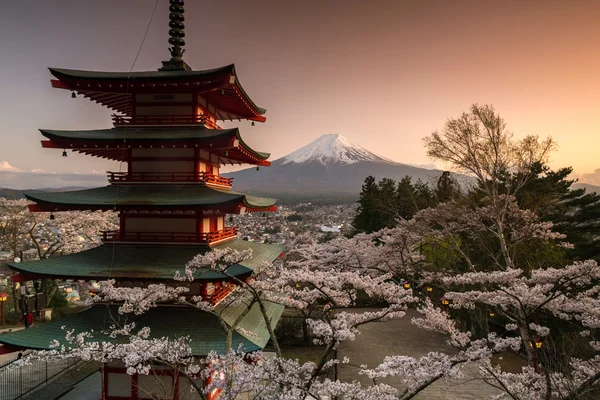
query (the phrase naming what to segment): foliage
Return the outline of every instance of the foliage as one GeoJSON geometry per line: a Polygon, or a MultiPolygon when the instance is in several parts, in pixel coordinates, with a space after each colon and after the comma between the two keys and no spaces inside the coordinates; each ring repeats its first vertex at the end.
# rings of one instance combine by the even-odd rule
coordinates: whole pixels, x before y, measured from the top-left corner
{"type": "Polygon", "coordinates": [[[419,186],[403,180],[398,183],[384,179],[377,184],[372,176],[365,181],[355,227],[363,226],[365,232],[350,238],[338,237],[321,244],[312,237],[298,236],[285,263],[265,263],[251,279],[240,280],[226,273],[228,266],[252,257],[251,251],[238,252],[219,248],[191,260],[175,278],[179,286],[164,283],[132,288],[120,287],[113,281],[103,282],[94,302],[120,303],[119,314],[141,314],[163,303],[177,304],[209,313],[221,320],[226,337],[226,354],[211,353],[200,359],[192,357],[187,338],[153,338],[149,328],[115,324],[108,332],[115,342],[97,342],[93,332],[66,332],[67,345],[47,352],[35,352],[23,359],[73,357],[104,362],[121,360],[130,374],[149,374],[156,364],[172,368],[203,396],[219,389],[222,400],[232,400],[245,393],[256,399],[301,399],[343,395],[345,399],[413,399],[434,382],[462,377],[465,365],[475,366],[484,380],[502,391],[495,399],[532,400],[576,399],[600,389],[600,345],[594,333],[600,326],[600,267],[592,260],[563,264],[560,249],[569,246],[564,235],[553,230],[553,223],[542,219],[534,210],[520,207],[520,195],[534,176],[534,165],[545,162],[554,145],[550,139],[541,141],[534,136],[515,141],[491,106],[473,106],[470,112],[447,122],[445,128],[426,139],[428,154],[458,170],[471,172],[477,180],[477,190],[464,197],[451,195],[446,177],[438,186],[446,189],[436,198],[448,200],[435,206],[432,194],[420,196],[426,206],[420,206],[415,197],[419,186]],[[324,373],[349,360],[332,358],[342,341],[354,339],[364,324],[404,317],[406,307],[419,303],[420,317],[410,321],[421,329],[445,333],[454,352],[431,352],[421,357],[390,354],[374,367],[361,366],[359,371],[373,381],[368,385],[323,378],[324,373]],[[198,268],[226,275],[233,291],[221,304],[258,305],[277,355],[265,358],[260,352],[249,354],[231,347],[231,337],[238,321],[227,325],[214,305],[205,299],[188,293],[198,268]],[[264,307],[265,302],[281,304],[306,316],[309,332],[324,351],[315,361],[302,362],[284,357],[264,307]],[[502,336],[481,329],[476,337],[449,313],[417,295],[425,283],[443,292],[452,310],[473,313],[493,309],[507,322],[502,336]],[[526,351],[529,365],[517,373],[503,371],[491,362],[493,356],[508,349],[526,351]],[[577,353],[556,354],[536,344],[560,338],[565,328],[585,339],[577,353]],[[360,292],[384,304],[378,311],[358,312],[347,309],[355,304],[360,292]],[[413,285],[406,289],[392,280],[401,276],[413,285]],[[392,195],[393,203],[380,203],[380,193],[392,195]],[[383,383],[381,379],[395,380],[402,391],[383,383]],[[524,253],[539,250],[540,256],[523,257],[524,253]],[[211,376],[206,388],[196,382],[211,376]],[[387,224],[392,215],[395,224],[387,224]]]}
{"type": "Polygon", "coordinates": [[[398,219],[410,219],[417,211],[435,205],[435,195],[427,185],[419,179],[413,184],[409,175],[398,182],[388,178],[384,178],[377,182],[374,177],[370,176],[365,179],[358,203],[357,213],[352,223],[353,227],[356,232],[370,233],[395,226],[398,219]]]}

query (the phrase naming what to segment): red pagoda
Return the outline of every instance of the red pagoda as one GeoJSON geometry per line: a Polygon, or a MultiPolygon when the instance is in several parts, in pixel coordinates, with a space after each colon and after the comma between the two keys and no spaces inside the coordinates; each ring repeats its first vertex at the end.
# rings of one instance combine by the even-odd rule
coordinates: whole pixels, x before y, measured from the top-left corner
{"type": "MultiPolygon", "coordinates": [[[[118,230],[103,233],[103,244],[87,251],[42,260],[8,264],[26,280],[45,278],[83,280],[87,281],[113,279],[122,287],[144,287],[152,283],[174,284],[173,277],[195,255],[226,247],[238,250],[253,249],[253,258],[228,267],[227,273],[242,280],[249,278],[266,261],[274,261],[282,252],[282,246],[244,241],[238,238],[237,227],[227,225],[227,214],[275,211],[275,200],[247,195],[232,190],[232,179],[220,176],[220,166],[235,164],[269,166],[268,154],[254,150],[243,140],[238,129],[220,129],[219,121],[236,119],[265,122],[264,110],[256,105],[241,86],[234,65],[194,72],[183,60],[183,0],[170,0],[170,28],[171,59],[155,72],[99,72],[50,68],[52,86],[90,99],[114,110],[112,129],[73,131],[41,129],[43,148],[74,151],[124,163],[126,170],[108,173],[109,186],[92,189],[64,192],[43,192],[28,195],[31,212],[57,212],[69,210],[115,210],[121,222],[118,230]]],[[[225,334],[216,317],[211,314],[170,304],[164,304],[129,320],[150,328],[152,338],[190,336],[193,356],[202,356],[212,351],[225,352],[225,334]]],[[[227,276],[210,270],[199,270],[189,288],[189,296],[201,296],[215,304],[223,319],[232,323],[245,313],[233,336],[233,347],[251,351],[262,349],[270,337],[257,305],[248,312],[247,306],[220,307],[220,301],[236,288],[227,276]]],[[[0,336],[5,349],[48,349],[51,341],[64,338],[63,324],[77,332],[106,329],[115,322],[106,318],[108,305],[99,304],[59,321],[39,324],[29,329],[0,336]]],[[[153,376],[129,376],[118,362],[102,366],[102,399],[119,399],[142,398],[142,386],[152,387],[153,376]]],[[[162,376],[172,388],[171,399],[192,398],[190,392],[174,374],[163,371],[162,376]]],[[[281,317],[282,306],[266,302],[273,327],[281,317]]]]}

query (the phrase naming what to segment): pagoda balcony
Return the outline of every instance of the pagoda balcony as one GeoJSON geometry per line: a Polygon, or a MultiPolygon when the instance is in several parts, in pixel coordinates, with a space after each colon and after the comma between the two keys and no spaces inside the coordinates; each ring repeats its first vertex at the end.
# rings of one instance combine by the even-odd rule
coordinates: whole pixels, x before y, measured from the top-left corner
{"type": "Polygon", "coordinates": [[[203,125],[210,129],[221,129],[214,119],[205,115],[150,115],[130,117],[131,116],[111,115],[114,126],[129,126],[133,125],[138,126],[173,125],[203,125]]]}
{"type": "Polygon", "coordinates": [[[114,172],[108,171],[107,175],[110,183],[170,183],[204,183],[205,185],[231,189],[233,178],[228,178],[206,172],[190,173],[181,172],[167,173],[143,172],[114,172]]]}
{"type": "Polygon", "coordinates": [[[218,231],[199,233],[184,233],[162,232],[130,232],[122,233],[117,230],[102,232],[102,239],[104,243],[126,242],[147,243],[168,243],[191,244],[210,244],[223,241],[237,237],[238,227],[227,227],[218,231]]]}

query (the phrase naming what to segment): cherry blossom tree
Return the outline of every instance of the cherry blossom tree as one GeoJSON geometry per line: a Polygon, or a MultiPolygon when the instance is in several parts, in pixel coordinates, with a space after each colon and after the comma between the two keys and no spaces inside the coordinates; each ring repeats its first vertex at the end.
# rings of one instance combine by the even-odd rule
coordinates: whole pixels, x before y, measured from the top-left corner
{"type": "Polygon", "coordinates": [[[592,393],[600,387],[600,345],[594,334],[600,323],[599,266],[592,261],[538,268],[522,260],[520,246],[527,241],[537,245],[567,246],[549,223],[541,222],[535,213],[519,208],[513,197],[528,179],[531,163],[544,162],[555,145],[550,139],[541,141],[535,136],[515,141],[491,106],[476,106],[457,119],[449,120],[444,129],[425,140],[429,155],[475,177],[484,198],[455,200],[418,212],[412,220],[401,220],[395,228],[319,243],[309,237],[299,237],[288,253],[288,261],[263,265],[251,279],[241,280],[227,273],[227,266],[251,256],[250,252],[216,250],[193,258],[175,277],[177,287],[166,283],[126,289],[113,281],[103,282],[96,302],[120,303],[119,314],[139,314],[165,303],[182,305],[217,316],[226,334],[226,354],[212,353],[199,359],[191,356],[188,338],[153,338],[149,328],[117,323],[105,333],[119,341],[99,341],[93,332],[67,332],[67,345],[29,357],[72,357],[103,362],[122,360],[130,374],[149,374],[156,364],[175,369],[202,397],[218,389],[222,399],[234,399],[243,393],[255,399],[303,399],[325,395],[364,400],[418,398],[433,383],[461,377],[465,366],[475,366],[482,379],[502,391],[495,399],[575,399],[592,393]],[[454,352],[432,352],[421,357],[390,354],[378,366],[363,366],[360,371],[374,381],[370,386],[324,378],[324,373],[349,359],[336,360],[335,351],[343,341],[354,339],[364,324],[403,317],[407,307],[417,305],[421,316],[410,321],[422,329],[444,333],[454,352]],[[197,269],[208,269],[226,275],[235,289],[220,306],[240,304],[260,307],[275,350],[273,358],[259,352],[248,354],[232,347],[231,335],[238,321],[227,324],[211,302],[188,294],[188,286],[193,283],[197,269]],[[303,312],[314,340],[324,351],[316,362],[301,363],[284,357],[265,309],[267,301],[303,312]],[[568,357],[560,368],[547,362],[552,355],[537,347],[538,340],[549,340],[556,332],[556,321],[563,321],[588,342],[586,354],[568,357]],[[503,334],[488,333],[476,337],[454,317],[454,310],[487,310],[492,309],[507,322],[503,334]],[[491,360],[493,355],[509,350],[526,352],[530,364],[519,373],[506,373],[491,360]],[[451,312],[436,307],[426,298],[419,298],[415,286],[434,284],[450,302],[451,312]],[[384,306],[368,313],[350,310],[361,291],[384,306]],[[456,260],[461,268],[447,268],[431,256],[433,247],[456,260]],[[392,280],[401,276],[415,283],[407,290],[392,280]],[[380,381],[385,378],[404,384],[401,391],[380,381]],[[509,184],[502,183],[507,173],[516,176],[509,184]],[[197,383],[211,376],[208,386],[197,383]],[[486,257],[473,257],[476,251],[486,257]]]}
{"type": "MultiPolygon", "coordinates": [[[[100,231],[116,229],[118,225],[115,213],[111,212],[94,212],[72,211],[53,214],[45,212],[41,213],[33,213],[28,210],[29,201],[23,199],[17,200],[8,200],[0,197],[0,248],[9,254],[5,261],[12,261],[18,259],[44,259],[60,254],[69,254],[100,245],[100,231]]],[[[42,282],[42,289],[46,295],[47,303],[53,296],[57,287],[44,278],[42,282]]],[[[14,302],[14,310],[18,309],[18,298],[14,285],[12,285],[12,298],[14,302]]]]}

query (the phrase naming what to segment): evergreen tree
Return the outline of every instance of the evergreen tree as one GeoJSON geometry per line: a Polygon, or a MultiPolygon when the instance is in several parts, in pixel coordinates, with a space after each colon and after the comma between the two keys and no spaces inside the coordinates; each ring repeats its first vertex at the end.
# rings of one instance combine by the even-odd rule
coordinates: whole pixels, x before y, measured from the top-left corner
{"type": "Polygon", "coordinates": [[[358,232],[365,232],[370,233],[381,229],[386,226],[381,224],[381,216],[378,211],[377,200],[379,193],[379,188],[373,176],[368,176],[364,182],[358,203],[357,213],[352,223],[354,230],[358,232]]]}
{"type": "Polygon", "coordinates": [[[517,200],[520,206],[534,211],[544,220],[552,222],[556,225],[553,229],[568,236],[566,240],[574,245],[573,249],[568,252],[569,257],[576,260],[592,258],[600,261],[600,238],[598,234],[600,227],[600,196],[596,193],[586,193],[586,189],[571,189],[572,184],[576,181],[568,178],[572,171],[571,167],[560,169],[554,172],[546,165],[538,163],[532,166],[532,176],[517,195],[517,200]]]}
{"type": "Polygon", "coordinates": [[[451,176],[450,171],[443,171],[441,175],[438,179],[434,192],[435,198],[438,203],[447,202],[457,198],[460,194],[460,188],[458,184],[451,176]]]}

